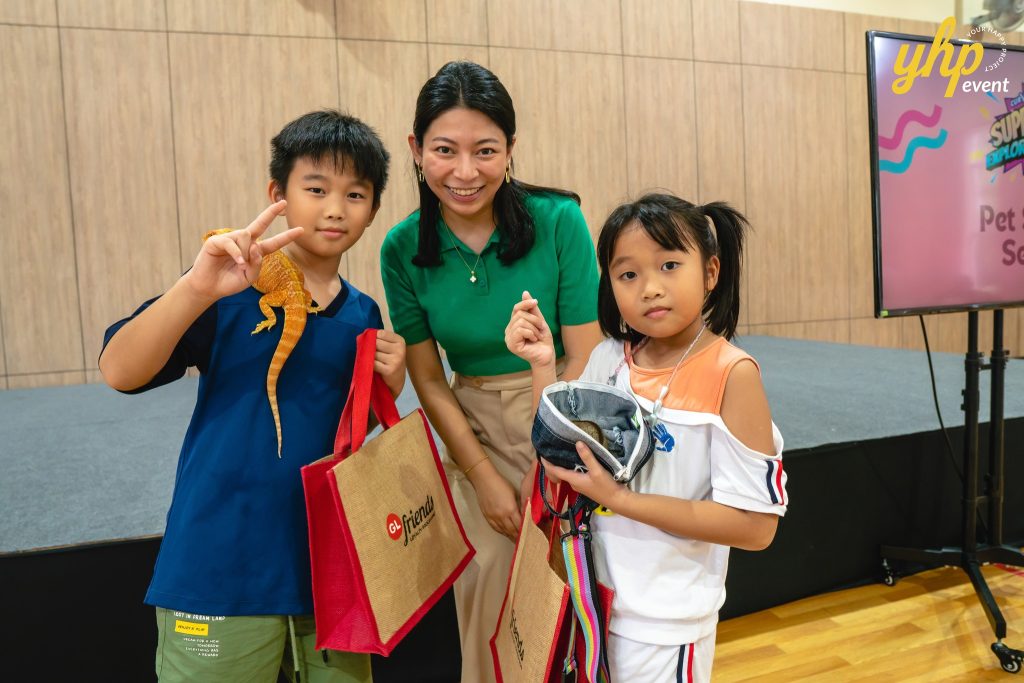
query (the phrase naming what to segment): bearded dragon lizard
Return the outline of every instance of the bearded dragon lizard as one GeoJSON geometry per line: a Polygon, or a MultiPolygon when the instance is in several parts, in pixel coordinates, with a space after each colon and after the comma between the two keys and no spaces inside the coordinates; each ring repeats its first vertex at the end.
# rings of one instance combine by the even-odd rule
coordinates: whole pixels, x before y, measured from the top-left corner
{"type": "MultiPolygon", "coordinates": [[[[259,307],[265,317],[250,334],[255,334],[273,328],[277,322],[277,317],[271,307],[282,307],[284,311],[284,324],[281,336],[271,361],[266,378],[266,390],[275,424],[279,458],[281,457],[282,435],[280,416],[277,399],[277,382],[281,371],[291,352],[298,342],[304,330],[308,313],[316,313],[322,310],[319,306],[313,306],[310,292],[304,288],[304,276],[302,271],[280,250],[264,256],[258,277],[252,286],[264,295],[259,300],[259,307]]],[[[230,229],[209,231],[204,237],[204,241],[214,235],[228,233],[230,229]]]]}

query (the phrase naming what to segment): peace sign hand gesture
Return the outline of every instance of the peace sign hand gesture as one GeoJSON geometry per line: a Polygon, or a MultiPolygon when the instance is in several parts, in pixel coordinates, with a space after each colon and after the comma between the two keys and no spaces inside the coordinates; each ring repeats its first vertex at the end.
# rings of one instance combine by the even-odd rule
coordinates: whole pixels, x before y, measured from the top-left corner
{"type": "Polygon", "coordinates": [[[183,278],[196,295],[213,301],[242,291],[255,282],[258,277],[263,258],[290,243],[302,234],[303,228],[295,227],[261,241],[257,241],[266,231],[276,217],[284,212],[286,201],[281,200],[263,210],[260,215],[245,228],[211,236],[205,240],[191,268],[183,278]]]}

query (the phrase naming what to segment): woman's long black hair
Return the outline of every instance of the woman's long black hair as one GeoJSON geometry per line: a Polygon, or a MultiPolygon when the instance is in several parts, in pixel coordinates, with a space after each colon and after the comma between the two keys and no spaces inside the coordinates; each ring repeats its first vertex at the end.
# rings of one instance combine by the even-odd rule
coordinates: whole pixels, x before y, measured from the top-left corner
{"type": "MultiPolygon", "coordinates": [[[[516,131],[515,109],[507,90],[491,71],[473,62],[457,61],[445,64],[422,88],[417,99],[413,130],[417,144],[422,148],[426,131],[435,119],[451,109],[461,107],[482,112],[505,133],[507,145],[511,145],[516,131]]],[[[513,178],[510,183],[502,183],[494,198],[493,212],[500,239],[499,258],[503,264],[508,265],[525,255],[532,248],[535,238],[535,223],[525,204],[526,195],[540,192],[560,194],[580,203],[579,195],[565,190],[530,185],[513,178]]],[[[437,228],[440,217],[439,199],[424,181],[419,181],[420,209],[418,251],[412,262],[419,267],[441,265],[439,234],[437,228]]]]}
{"type": "Polygon", "coordinates": [[[616,208],[606,220],[598,239],[597,254],[601,271],[598,298],[598,321],[604,335],[636,345],[643,339],[643,335],[625,325],[613,293],[609,266],[614,257],[615,243],[623,232],[633,227],[640,227],[654,241],[667,250],[680,250],[688,253],[697,248],[704,264],[713,256],[717,256],[720,262],[718,282],[703,304],[702,313],[710,330],[728,339],[734,336],[738,322],[740,307],[740,281],[743,243],[749,224],[742,214],[723,201],[698,206],[669,194],[652,193],[616,208]],[[715,228],[708,223],[709,217],[715,228]]]}

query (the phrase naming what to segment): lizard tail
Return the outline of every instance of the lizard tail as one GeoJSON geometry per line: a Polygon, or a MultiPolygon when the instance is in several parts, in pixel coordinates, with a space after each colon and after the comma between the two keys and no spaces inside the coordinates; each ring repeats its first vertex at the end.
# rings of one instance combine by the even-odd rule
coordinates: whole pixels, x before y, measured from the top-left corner
{"type": "Polygon", "coordinates": [[[267,394],[275,424],[278,448],[278,457],[281,458],[282,442],[282,432],[280,415],[277,398],[277,386],[278,378],[284,365],[301,336],[304,329],[307,315],[305,305],[284,305],[284,320],[281,337],[276,348],[267,374],[266,383],[267,394]]]}

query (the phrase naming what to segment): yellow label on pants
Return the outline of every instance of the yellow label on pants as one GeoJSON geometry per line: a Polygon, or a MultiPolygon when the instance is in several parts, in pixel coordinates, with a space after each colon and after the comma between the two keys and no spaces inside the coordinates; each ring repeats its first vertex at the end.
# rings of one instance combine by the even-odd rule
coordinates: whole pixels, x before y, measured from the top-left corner
{"type": "Polygon", "coordinates": [[[202,636],[208,636],[209,632],[209,624],[184,621],[180,620],[175,620],[175,631],[179,633],[202,636]]]}

